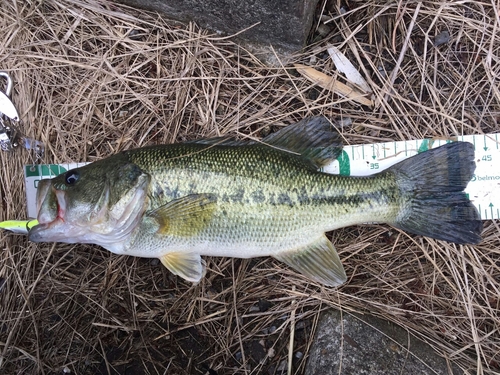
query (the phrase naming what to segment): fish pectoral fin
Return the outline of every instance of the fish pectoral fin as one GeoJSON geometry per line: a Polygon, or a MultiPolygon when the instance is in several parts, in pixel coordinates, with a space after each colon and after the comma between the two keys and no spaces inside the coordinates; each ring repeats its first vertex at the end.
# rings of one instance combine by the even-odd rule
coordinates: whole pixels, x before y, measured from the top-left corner
{"type": "Polygon", "coordinates": [[[301,248],[282,252],[273,256],[277,259],[285,263],[298,271],[304,275],[320,283],[330,286],[338,286],[344,283],[347,279],[345,271],[337,252],[329,240],[324,235],[314,242],[301,248]]]}
{"type": "Polygon", "coordinates": [[[189,237],[194,235],[209,224],[216,206],[217,202],[215,195],[205,194],[194,194],[176,199],[150,212],[146,215],[148,219],[153,219],[158,225],[157,234],[164,235],[172,235],[184,237],[189,237]]]}
{"type": "Polygon", "coordinates": [[[206,273],[206,264],[199,254],[195,253],[173,252],[159,258],[163,265],[174,274],[179,276],[186,280],[197,284],[206,273]]]}

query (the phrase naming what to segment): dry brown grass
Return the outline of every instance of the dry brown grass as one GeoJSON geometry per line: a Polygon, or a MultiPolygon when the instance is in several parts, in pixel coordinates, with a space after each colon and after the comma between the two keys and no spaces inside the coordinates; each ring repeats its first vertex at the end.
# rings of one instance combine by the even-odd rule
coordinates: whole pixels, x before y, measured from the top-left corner
{"type": "MultiPolygon", "coordinates": [[[[374,110],[356,106],[308,83],[289,67],[269,68],[230,39],[208,34],[194,26],[180,27],[154,16],[95,0],[0,1],[0,68],[8,70],[16,81],[14,99],[22,116],[24,132],[48,145],[45,162],[92,161],[122,149],[224,134],[259,137],[271,127],[287,125],[310,114],[353,118],[354,125],[341,131],[348,144],[500,131],[500,18],[498,1],[442,1],[408,2],[350,1],[351,12],[339,17],[336,1],[321,9],[331,33],[292,60],[331,74],[333,67],[325,52],[327,43],[339,45],[370,81],[380,106],[374,110]],[[446,29],[452,35],[449,43],[433,48],[434,37],[446,29]]],[[[208,259],[208,276],[195,287],[173,276],[155,261],[116,256],[94,246],[28,243],[26,238],[0,233],[0,373],[5,374],[61,374],[66,367],[72,374],[118,373],[172,374],[203,373],[210,367],[220,374],[278,373],[275,367],[288,359],[290,327],[296,326],[293,352],[307,353],[319,313],[329,306],[349,311],[370,312],[408,328],[470,374],[500,374],[500,247],[498,222],[485,222],[484,241],[478,246],[460,246],[409,235],[384,226],[372,225],[339,230],[332,235],[350,278],[342,288],[334,289],[317,286],[273,259],[238,260],[217,258],[208,259]],[[269,309],[258,309],[259,301],[269,309]]],[[[14,154],[1,153],[1,219],[24,218],[25,206],[22,166],[31,161],[28,152],[18,149],[14,154]]],[[[293,360],[293,374],[303,373],[307,355],[293,360]]]]}

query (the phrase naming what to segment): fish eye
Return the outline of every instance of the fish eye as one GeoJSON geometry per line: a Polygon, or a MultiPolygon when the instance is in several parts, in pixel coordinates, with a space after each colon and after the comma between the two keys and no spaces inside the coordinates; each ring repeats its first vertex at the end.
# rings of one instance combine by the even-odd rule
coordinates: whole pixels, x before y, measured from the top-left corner
{"type": "Polygon", "coordinates": [[[73,185],[79,180],[80,176],[79,172],[76,170],[71,170],[65,173],[65,181],[66,185],[73,185]]]}

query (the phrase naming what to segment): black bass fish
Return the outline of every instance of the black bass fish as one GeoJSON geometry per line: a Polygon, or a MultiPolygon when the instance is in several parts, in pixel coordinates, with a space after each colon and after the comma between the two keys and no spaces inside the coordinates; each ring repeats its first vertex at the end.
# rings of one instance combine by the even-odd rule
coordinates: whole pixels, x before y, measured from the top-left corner
{"type": "Polygon", "coordinates": [[[329,286],[336,286],[346,282],[346,275],[338,254],[324,233],[342,227],[370,222],[385,223],[412,233],[461,244],[474,244],[480,242],[482,225],[477,211],[463,191],[470,180],[475,168],[473,144],[463,142],[454,142],[419,154],[403,161],[382,172],[366,177],[349,177],[322,173],[319,169],[339,156],[342,149],[339,136],[325,117],[313,117],[284,128],[259,142],[230,140],[220,138],[128,150],[40,182],[37,195],[38,225],[29,230],[29,240],[36,242],[95,243],[116,254],[158,258],[173,273],[193,282],[199,282],[206,270],[201,255],[245,258],[271,256],[284,262],[311,279],[329,286]]]}

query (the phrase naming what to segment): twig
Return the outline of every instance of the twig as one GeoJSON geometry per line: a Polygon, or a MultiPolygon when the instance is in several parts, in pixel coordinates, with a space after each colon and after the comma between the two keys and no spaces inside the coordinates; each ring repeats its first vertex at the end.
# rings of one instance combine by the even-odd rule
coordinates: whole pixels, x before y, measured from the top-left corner
{"type": "MultiPolygon", "coordinates": [[[[288,361],[287,374],[290,375],[292,374],[293,357],[294,347],[295,322],[296,304],[296,300],[292,300],[291,305],[293,307],[291,312],[290,319],[290,337],[289,342],[288,357],[288,361]]],[[[292,288],[292,292],[295,292],[295,285],[293,285],[292,288]]]]}

